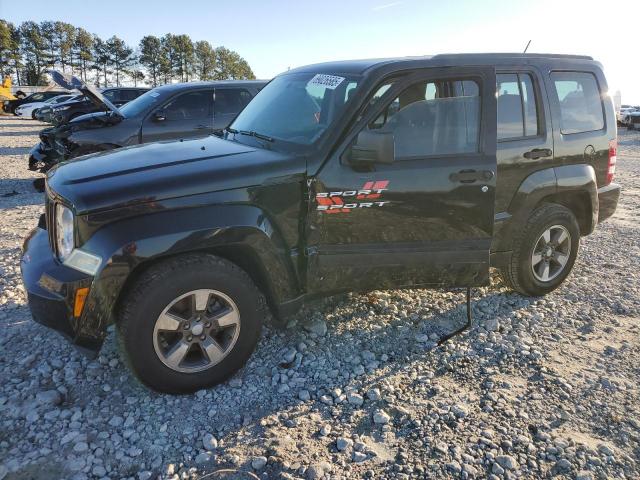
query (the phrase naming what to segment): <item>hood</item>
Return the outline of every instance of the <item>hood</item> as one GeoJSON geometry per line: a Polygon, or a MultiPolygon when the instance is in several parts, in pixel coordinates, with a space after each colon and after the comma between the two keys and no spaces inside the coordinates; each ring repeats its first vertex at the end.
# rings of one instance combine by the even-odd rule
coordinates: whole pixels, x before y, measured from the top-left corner
{"type": "Polygon", "coordinates": [[[78,214],[118,208],[143,203],[232,189],[268,184],[293,175],[303,173],[305,169],[304,159],[242,144],[212,136],[201,139],[153,143],[128,147],[108,152],[91,155],[63,163],[48,172],[47,187],[71,204],[78,214]]]}
{"type": "Polygon", "coordinates": [[[73,75],[62,73],[55,70],[50,70],[49,73],[54,82],[64,88],[71,90],[77,89],[87,98],[99,108],[108,110],[114,112],[119,115],[123,116],[117,107],[110,102],[107,98],[103,96],[99,90],[92,86],[87,84],[73,75]]]}
{"type": "Polygon", "coordinates": [[[113,112],[109,112],[99,111],[100,112],[95,112],[78,116],[69,121],[67,125],[69,125],[73,131],[82,130],[88,127],[95,126],[93,127],[111,125],[121,122],[124,118],[123,116],[114,114],[113,112]]]}

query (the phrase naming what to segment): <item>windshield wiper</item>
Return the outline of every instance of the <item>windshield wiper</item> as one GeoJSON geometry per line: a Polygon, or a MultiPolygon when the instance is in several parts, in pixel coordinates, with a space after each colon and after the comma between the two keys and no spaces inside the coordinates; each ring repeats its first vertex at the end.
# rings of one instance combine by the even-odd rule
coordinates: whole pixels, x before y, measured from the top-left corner
{"type": "Polygon", "coordinates": [[[225,130],[233,134],[240,134],[253,137],[270,142],[275,142],[274,138],[268,136],[254,131],[242,130],[237,130],[230,127],[226,127],[225,130]]]}

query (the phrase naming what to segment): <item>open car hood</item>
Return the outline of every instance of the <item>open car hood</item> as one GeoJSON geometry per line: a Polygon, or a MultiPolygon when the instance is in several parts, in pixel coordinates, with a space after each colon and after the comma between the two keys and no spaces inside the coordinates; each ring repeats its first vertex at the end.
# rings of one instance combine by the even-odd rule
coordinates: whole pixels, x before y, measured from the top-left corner
{"type": "Polygon", "coordinates": [[[103,109],[105,108],[121,116],[123,116],[117,107],[110,102],[107,98],[103,96],[101,92],[94,87],[87,84],[73,75],[67,74],[54,70],[50,70],[49,73],[53,81],[62,87],[69,90],[77,89],[99,108],[103,109]]]}

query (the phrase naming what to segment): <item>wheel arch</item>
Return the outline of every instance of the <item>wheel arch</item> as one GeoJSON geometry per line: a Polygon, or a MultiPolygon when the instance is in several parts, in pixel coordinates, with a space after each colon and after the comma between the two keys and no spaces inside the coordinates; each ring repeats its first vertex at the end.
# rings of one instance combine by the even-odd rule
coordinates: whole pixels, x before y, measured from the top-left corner
{"type": "Polygon", "coordinates": [[[491,251],[498,252],[510,251],[512,247],[512,240],[517,232],[522,228],[533,211],[541,205],[548,203],[556,203],[562,205],[571,210],[578,220],[581,235],[587,235],[592,233],[597,223],[598,213],[598,201],[596,176],[594,168],[587,164],[573,164],[540,170],[533,173],[523,180],[513,197],[504,220],[496,225],[495,236],[491,251]]]}

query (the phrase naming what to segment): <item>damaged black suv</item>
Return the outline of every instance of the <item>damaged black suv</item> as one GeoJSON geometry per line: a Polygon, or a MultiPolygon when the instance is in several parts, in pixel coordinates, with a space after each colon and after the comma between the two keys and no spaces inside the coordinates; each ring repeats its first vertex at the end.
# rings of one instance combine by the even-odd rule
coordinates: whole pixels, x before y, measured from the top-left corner
{"type": "Polygon", "coordinates": [[[580,239],[615,211],[621,187],[612,182],[616,163],[616,119],[601,66],[589,57],[521,54],[470,54],[328,63],[299,68],[274,78],[219,137],[137,146],[69,161],[48,172],[46,213],[25,242],[21,266],[33,319],[60,331],[85,350],[96,352],[104,340],[107,326],[114,321],[130,364],[144,384],[165,392],[191,392],[225,380],[246,362],[258,341],[266,308],[279,323],[308,301],[341,292],[378,289],[488,285],[490,266],[498,268],[507,284],[524,295],[543,295],[557,288],[569,274],[577,257],[580,239]]]}

